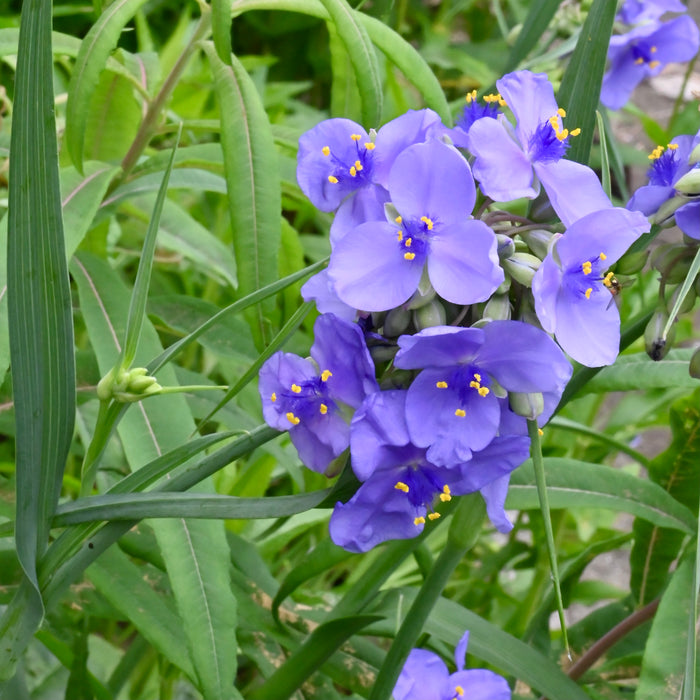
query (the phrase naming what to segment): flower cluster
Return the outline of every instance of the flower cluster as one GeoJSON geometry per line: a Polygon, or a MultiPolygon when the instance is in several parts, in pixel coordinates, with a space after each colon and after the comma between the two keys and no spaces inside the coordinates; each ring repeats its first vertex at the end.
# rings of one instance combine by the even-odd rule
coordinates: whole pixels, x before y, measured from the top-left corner
{"type": "Polygon", "coordinates": [[[685,6],[678,0],[625,0],[617,19],[629,27],[629,31],[611,38],[608,51],[609,69],[603,79],[600,100],[606,107],[616,110],[624,106],[635,88],[645,78],[659,74],[667,63],[681,63],[691,60],[696,54],[700,45],[700,33],[694,20],[686,13],[665,22],[660,19],[667,12],[681,13],[686,12],[685,6]]]}
{"type": "Polygon", "coordinates": [[[504,533],[512,527],[503,510],[511,472],[529,456],[528,418],[544,424],[555,410],[573,368],[563,352],[591,367],[614,362],[619,346],[619,312],[611,301],[614,275],[608,269],[649,226],[643,213],[613,207],[591,168],[565,159],[567,147],[580,130],[565,126],[566,111],[558,106],[546,75],[521,71],[504,76],[482,104],[472,92],[455,128],[447,128],[432,110],[411,111],[372,132],[347,119],[327,119],[300,138],[297,178],[303,192],[320,210],[336,212],[330,233],[332,251],[328,268],[308,281],[301,290],[305,300],[314,300],[320,312],[310,359],[278,352],[261,369],[260,388],[265,420],[276,429],[287,430],[306,466],[323,473],[349,447],[350,465],[361,485],[348,502],[336,504],[329,526],[333,541],[351,551],[364,552],[385,540],[416,537],[452,497],[480,491],[492,523],[504,533]],[[537,197],[542,186],[553,210],[544,222],[518,215],[494,203],[537,197]]]}
{"type": "Polygon", "coordinates": [[[494,672],[484,669],[464,669],[465,659],[469,636],[468,630],[462,637],[456,647],[454,657],[456,672],[451,675],[443,660],[435,653],[422,649],[411,650],[393,692],[394,700],[511,700],[511,691],[506,680],[494,672]]]}

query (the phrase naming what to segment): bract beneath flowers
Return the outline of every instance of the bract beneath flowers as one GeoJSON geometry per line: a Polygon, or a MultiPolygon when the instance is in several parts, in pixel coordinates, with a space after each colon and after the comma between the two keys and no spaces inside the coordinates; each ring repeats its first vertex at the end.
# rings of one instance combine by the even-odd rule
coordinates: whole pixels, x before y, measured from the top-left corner
{"type": "Polygon", "coordinates": [[[324,314],[317,319],[314,328],[315,341],[311,349],[311,361],[289,353],[277,352],[261,367],[259,383],[264,418],[269,425],[279,430],[289,430],[291,439],[305,465],[318,472],[323,472],[332,460],[343,452],[349,444],[349,421],[353,410],[361,404],[366,395],[379,389],[374,374],[374,367],[359,326],[339,319],[332,314],[324,314]]]}
{"type": "Polygon", "coordinates": [[[477,195],[468,162],[453,148],[435,140],[407,147],[397,158],[389,176],[389,196],[399,215],[394,222],[369,221],[346,233],[335,245],[329,266],[329,276],[340,299],[351,307],[368,311],[388,310],[406,302],[417,289],[425,268],[434,289],[444,299],[462,305],[486,300],[504,280],[503,270],[499,267],[495,234],[484,222],[469,219],[477,195]]]}
{"type": "Polygon", "coordinates": [[[650,229],[649,221],[639,212],[633,212],[620,208],[613,208],[591,214],[574,223],[556,243],[554,251],[546,257],[533,279],[533,290],[536,313],[544,329],[554,334],[561,347],[574,359],[584,365],[594,367],[612,364],[618,355],[620,335],[620,316],[610,292],[612,273],[605,273],[608,267],[619,259],[636,239],[650,229]]]}
{"type": "Polygon", "coordinates": [[[393,691],[394,700],[510,700],[511,692],[506,680],[494,672],[484,669],[464,669],[465,659],[469,636],[468,630],[456,646],[454,658],[457,671],[451,675],[442,659],[436,654],[427,650],[415,649],[411,651],[403,668],[393,691]]]}

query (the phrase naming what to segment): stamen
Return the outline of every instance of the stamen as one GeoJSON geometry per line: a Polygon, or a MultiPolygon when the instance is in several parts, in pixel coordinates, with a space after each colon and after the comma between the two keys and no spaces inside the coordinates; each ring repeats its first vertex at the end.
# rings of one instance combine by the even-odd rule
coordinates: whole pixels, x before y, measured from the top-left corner
{"type": "Polygon", "coordinates": [[[294,425],[298,425],[300,422],[300,418],[299,418],[292,413],[294,412],[288,412],[287,414],[286,412],[286,417],[290,423],[294,425]]]}
{"type": "Polygon", "coordinates": [[[330,370],[326,369],[321,374],[321,380],[324,382],[328,381],[328,379],[332,376],[333,376],[332,372],[330,370]]]}
{"type": "Polygon", "coordinates": [[[588,288],[585,292],[585,297],[589,300],[592,292],[592,288],[588,288]]]}
{"type": "Polygon", "coordinates": [[[328,409],[327,405],[322,403],[320,406],[320,412],[322,415],[326,415],[328,411],[328,409]]]}
{"type": "Polygon", "coordinates": [[[436,383],[436,387],[441,389],[448,388],[448,383],[445,381],[439,381],[436,383]]]}
{"type": "Polygon", "coordinates": [[[612,272],[608,272],[603,279],[603,283],[607,288],[611,288],[612,286],[612,278],[614,277],[614,273],[612,272]]]}
{"type": "Polygon", "coordinates": [[[338,178],[332,175],[330,175],[329,177],[328,175],[328,180],[331,184],[335,184],[338,183],[338,178]]]}
{"type": "Polygon", "coordinates": [[[402,218],[400,215],[395,218],[395,222],[400,224],[401,222],[402,224],[402,218]]]}
{"type": "Polygon", "coordinates": [[[437,519],[441,517],[440,513],[434,512],[428,514],[428,519],[432,521],[437,519]]]}
{"type": "Polygon", "coordinates": [[[650,53],[656,53],[658,49],[657,48],[656,46],[651,46],[650,49],[650,53]]]}
{"type": "Polygon", "coordinates": [[[448,485],[444,485],[443,487],[443,491],[440,495],[440,499],[442,502],[446,502],[450,501],[452,497],[450,489],[448,485]]]}
{"type": "Polygon", "coordinates": [[[475,88],[474,90],[473,90],[466,95],[466,101],[468,104],[477,99],[477,92],[475,88]]]}
{"type": "Polygon", "coordinates": [[[359,172],[360,171],[364,169],[360,160],[356,160],[354,164],[355,169],[359,172]]]}
{"type": "Polygon", "coordinates": [[[641,57],[637,57],[639,58],[635,59],[635,64],[637,65],[641,65],[644,63],[644,59],[641,57]]]}
{"type": "Polygon", "coordinates": [[[417,525],[425,524],[425,518],[423,517],[416,517],[414,520],[414,524],[417,525]]]}
{"type": "Polygon", "coordinates": [[[404,259],[410,261],[412,261],[415,257],[415,253],[408,252],[404,254],[404,259]]]}
{"type": "Polygon", "coordinates": [[[601,252],[599,256],[602,261],[603,259],[603,261],[607,259],[607,255],[605,253],[601,252]]]}
{"type": "Polygon", "coordinates": [[[660,61],[656,60],[652,60],[654,61],[650,61],[649,64],[648,63],[650,69],[654,69],[660,65],[660,61]]]}
{"type": "Polygon", "coordinates": [[[474,389],[478,389],[480,388],[480,384],[478,381],[472,380],[469,385],[469,387],[474,389]]]}
{"type": "Polygon", "coordinates": [[[400,243],[403,239],[403,231],[401,230],[400,229],[397,233],[397,239],[400,243]]]}
{"type": "Polygon", "coordinates": [[[457,409],[455,412],[455,416],[459,417],[461,418],[466,416],[466,414],[465,410],[461,409],[457,409]]]}
{"type": "Polygon", "coordinates": [[[330,154],[330,149],[327,145],[322,148],[322,152],[324,156],[329,156],[330,154]]]}
{"type": "Polygon", "coordinates": [[[301,388],[300,386],[296,384],[292,384],[291,389],[294,393],[298,393],[297,394],[301,392],[301,388]]]}
{"type": "Polygon", "coordinates": [[[354,141],[358,142],[361,138],[361,135],[357,134],[351,134],[350,138],[354,141]]]}
{"type": "Polygon", "coordinates": [[[356,169],[353,165],[349,170],[350,173],[352,177],[355,177],[357,173],[356,169]]]}
{"type": "Polygon", "coordinates": [[[541,437],[542,436],[544,435],[544,431],[540,428],[538,428],[538,433],[541,437]]]}
{"type": "Polygon", "coordinates": [[[409,489],[408,485],[403,482],[400,481],[395,484],[394,488],[401,491],[405,493],[409,493],[409,489]]]}
{"type": "Polygon", "coordinates": [[[367,150],[371,151],[375,149],[375,144],[371,142],[366,142],[364,145],[366,149],[367,150]]]}
{"type": "Polygon", "coordinates": [[[433,229],[433,221],[426,216],[422,216],[420,220],[424,223],[425,223],[427,228],[429,231],[433,229]]]}
{"type": "Polygon", "coordinates": [[[557,114],[561,117],[563,118],[566,117],[566,111],[562,108],[561,107],[557,109],[557,114]]]}
{"type": "Polygon", "coordinates": [[[455,685],[455,691],[457,695],[457,696],[461,697],[463,696],[465,691],[464,690],[461,686],[457,685],[456,687],[455,685]]]}
{"type": "Polygon", "coordinates": [[[582,263],[582,270],[585,276],[591,274],[592,270],[592,264],[590,261],[586,261],[582,263]]]}
{"type": "Polygon", "coordinates": [[[581,129],[582,128],[578,127],[569,132],[569,135],[574,137],[580,135],[581,131],[581,129]]]}
{"type": "Polygon", "coordinates": [[[651,153],[648,157],[649,160],[655,160],[661,157],[665,149],[662,145],[658,145],[651,153]]]}
{"type": "Polygon", "coordinates": [[[474,373],[474,378],[477,382],[481,382],[482,378],[482,376],[478,373],[474,373]]]}
{"type": "Polygon", "coordinates": [[[671,150],[675,150],[679,148],[678,144],[674,143],[670,143],[669,142],[668,147],[671,150]]]}
{"type": "Polygon", "coordinates": [[[558,132],[556,135],[558,140],[563,141],[568,137],[569,133],[568,129],[562,129],[564,130],[558,132]]]}
{"type": "Polygon", "coordinates": [[[479,395],[483,397],[486,397],[490,392],[489,388],[485,387],[480,387],[478,390],[479,395]]]}
{"type": "Polygon", "coordinates": [[[276,402],[277,398],[276,394],[274,391],[270,397],[272,402],[276,402]]]}
{"type": "Polygon", "coordinates": [[[410,237],[406,239],[404,244],[406,248],[411,247],[412,243],[412,238],[410,237]]]}

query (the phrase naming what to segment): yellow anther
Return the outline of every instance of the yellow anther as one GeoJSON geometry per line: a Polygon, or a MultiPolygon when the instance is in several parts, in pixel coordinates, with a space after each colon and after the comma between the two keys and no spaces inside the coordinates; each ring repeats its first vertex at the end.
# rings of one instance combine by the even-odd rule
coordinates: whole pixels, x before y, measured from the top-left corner
{"type": "Polygon", "coordinates": [[[354,141],[358,141],[361,139],[361,135],[357,134],[351,134],[351,139],[354,141]]]}
{"type": "Polygon", "coordinates": [[[592,264],[590,261],[586,261],[582,263],[582,270],[585,276],[592,272],[592,264]]]}
{"type": "Polygon", "coordinates": [[[603,279],[603,283],[607,288],[611,288],[612,286],[612,278],[614,277],[614,273],[612,272],[608,272],[603,279]]]}
{"type": "Polygon", "coordinates": [[[300,423],[300,419],[291,412],[287,412],[289,413],[286,413],[286,417],[290,423],[294,425],[298,425],[300,423]]]}
{"type": "Polygon", "coordinates": [[[403,234],[402,230],[399,230],[397,233],[397,239],[400,243],[403,239],[403,234]]]}
{"type": "Polygon", "coordinates": [[[498,99],[499,106],[504,107],[508,106],[507,105],[507,102],[499,94],[499,101],[498,99]]]}
{"type": "Polygon", "coordinates": [[[425,518],[423,517],[416,517],[414,520],[414,525],[420,525],[425,523],[425,518]]]}
{"type": "Polygon", "coordinates": [[[433,228],[433,221],[426,216],[422,216],[420,220],[424,223],[425,223],[428,230],[432,230],[433,228]]]}
{"type": "Polygon", "coordinates": [[[300,386],[296,384],[292,384],[291,389],[294,393],[298,393],[297,394],[301,392],[301,388],[300,386]]]}
{"type": "Polygon", "coordinates": [[[675,150],[678,148],[678,144],[673,143],[669,143],[667,147],[671,150],[675,150]]]}
{"type": "Polygon", "coordinates": [[[544,435],[544,431],[540,428],[538,428],[538,433],[541,437],[542,436],[544,435]]]}
{"type": "Polygon", "coordinates": [[[563,118],[566,117],[566,111],[562,108],[561,107],[557,109],[557,114],[561,117],[563,118]]]}
{"type": "Polygon", "coordinates": [[[400,215],[395,218],[395,222],[400,224],[401,222],[402,224],[402,218],[400,215]]]}
{"type": "Polygon", "coordinates": [[[580,135],[581,131],[581,129],[582,128],[578,127],[569,132],[569,135],[575,137],[579,135],[580,135]]]}
{"type": "Polygon", "coordinates": [[[592,288],[588,288],[585,292],[585,297],[589,300],[592,292],[592,288]]]}
{"type": "Polygon", "coordinates": [[[327,145],[322,148],[322,152],[324,156],[329,156],[330,154],[330,149],[327,145]]]}
{"type": "Polygon", "coordinates": [[[466,412],[462,409],[457,409],[455,412],[455,416],[459,417],[461,418],[466,416],[466,412]]]}
{"type": "Polygon", "coordinates": [[[478,381],[472,380],[469,385],[471,387],[469,388],[477,389],[477,391],[480,387],[480,383],[478,381]]]}
{"type": "Polygon", "coordinates": [[[371,142],[366,142],[364,145],[366,149],[366,150],[370,150],[370,151],[375,149],[375,144],[371,142]]]}
{"type": "Polygon", "coordinates": [[[320,412],[322,415],[326,415],[328,411],[328,409],[327,405],[322,403],[320,406],[320,412]]]}
{"type": "Polygon", "coordinates": [[[455,691],[457,695],[457,696],[461,697],[463,696],[465,691],[464,690],[461,686],[457,685],[456,687],[455,685],[455,691]]]}
{"type": "Polygon", "coordinates": [[[478,390],[479,395],[483,397],[486,397],[490,392],[489,388],[485,387],[480,387],[478,390]]]}
{"type": "Polygon", "coordinates": [[[321,380],[324,382],[328,381],[328,379],[332,376],[333,376],[331,371],[327,369],[321,373],[321,380]]]}
{"type": "Polygon", "coordinates": [[[358,160],[356,160],[354,164],[355,169],[359,172],[359,171],[363,170],[363,168],[362,163],[358,160]]]}
{"type": "Polygon", "coordinates": [[[436,383],[436,387],[441,389],[448,388],[448,385],[446,381],[439,381],[436,383]]]}
{"type": "Polygon", "coordinates": [[[656,46],[652,46],[651,48],[650,46],[650,53],[656,53],[658,49],[657,48],[656,46]]]}
{"type": "Polygon", "coordinates": [[[474,373],[474,378],[477,382],[481,382],[482,378],[482,376],[478,373],[474,373]]]}
{"type": "Polygon", "coordinates": [[[404,244],[407,248],[411,247],[412,243],[412,238],[410,237],[406,239],[404,244]]]}
{"type": "Polygon", "coordinates": [[[404,254],[404,259],[408,261],[412,261],[415,257],[415,253],[408,252],[404,254]]]}
{"type": "Polygon", "coordinates": [[[644,59],[642,57],[638,57],[635,61],[636,66],[637,65],[641,65],[644,63],[644,59]]]}
{"type": "Polygon", "coordinates": [[[602,261],[603,259],[603,261],[607,259],[607,255],[605,253],[601,252],[599,256],[602,261]]]}
{"type": "Polygon", "coordinates": [[[452,497],[450,489],[448,485],[444,485],[443,487],[443,491],[440,495],[440,499],[442,502],[446,502],[450,501],[452,497]]]}
{"type": "Polygon", "coordinates": [[[558,140],[562,141],[566,139],[568,137],[569,133],[568,129],[564,129],[556,133],[556,136],[558,140]]]}
{"type": "Polygon", "coordinates": [[[355,177],[357,173],[356,169],[353,165],[349,170],[350,173],[352,177],[355,177]]]}
{"type": "Polygon", "coordinates": [[[408,493],[409,489],[408,485],[403,482],[400,481],[395,484],[394,488],[398,490],[405,492],[403,493],[408,493]]]}
{"type": "Polygon", "coordinates": [[[469,103],[477,99],[477,92],[475,89],[466,94],[466,102],[469,103]]]}
{"type": "Polygon", "coordinates": [[[338,183],[338,178],[332,175],[330,175],[329,177],[328,175],[328,180],[331,184],[335,184],[338,183]]]}
{"type": "Polygon", "coordinates": [[[654,69],[660,65],[660,61],[656,60],[652,60],[654,61],[650,61],[649,64],[648,63],[650,69],[654,69]]]}
{"type": "Polygon", "coordinates": [[[433,512],[428,514],[428,519],[432,521],[437,519],[441,517],[440,514],[441,513],[433,512]]]}
{"type": "Polygon", "coordinates": [[[277,398],[276,394],[274,391],[270,397],[272,402],[276,402],[277,398]]]}

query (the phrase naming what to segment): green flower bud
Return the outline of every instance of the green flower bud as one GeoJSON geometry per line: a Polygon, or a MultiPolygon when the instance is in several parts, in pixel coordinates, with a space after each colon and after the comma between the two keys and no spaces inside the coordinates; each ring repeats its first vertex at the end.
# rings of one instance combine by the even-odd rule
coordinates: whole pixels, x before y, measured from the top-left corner
{"type": "Polygon", "coordinates": [[[644,250],[634,253],[627,253],[618,261],[615,267],[617,273],[621,275],[633,275],[641,271],[649,258],[649,250],[644,250]]]}
{"type": "Polygon", "coordinates": [[[661,336],[669,317],[668,312],[664,309],[658,309],[653,315],[646,327],[644,333],[645,349],[649,357],[655,361],[659,361],[664,358],[672,346],[675,335],[675,324],[670,327],[668,335],[665,339],[661,336]]]}
{"type": "Polygon", "coordinates": [[[690,268],[692,251],[682,244],[665,244],[660,246],[651,253],[650,260],[652,267],[660,272],[664,280],[668,284],[676,284],[682,282],[685,278],[690,268]]]}
{"type": "Polygon", "coordinates": [[[522,416],[530,420],[536,419],[544,410],[544,401],[542,393],[531,393],[509,392],[508,396],[511,409],[518,415],[522,416]]]}
{"type": "Polygon", "coordinates": [[[407,308],[412,310],[417,309],[430,302],[434,298],[436,294],[431,284],[426,269],[423,273],[417,290],[406,305],[407,308]]]}
{"type": "Polygon", "coordinates": [[[534,275],[541,263],[540,259],[527,253],[516,253],[506,260],[502,261],[502,265],[505,271],[512,278],[524,286],[529,287],[531,286],[534,275]]]}
{"type": "Polygon", "coordinates": [[[411,321],[411,312],[403,307],[398,307],[388,312],[384,321],[384,335],[388,337],[397,337],[406,331],[411,321]]]}
{"type": "Polygon", "coordinates": [[[512,238],[504,234],[496,234],[497,242],[497,252],[498,256],[501,261],[510,257],[515,253],[516,248],[512,238]]]}
{"type": "Polygon", "coordinates": [[[430,327],[432,327],[446,324],[446,315],[445,310],[441,303],[436,298],[434,300],[414,311],[413,316],[414,324],[419,331],[430,327]]]}
{"type": "Polygon", "coordinates": [[[511,320],[511,307],[509,297],[507,294],[494,294],[484,307],[483,314],[483,318],[489,318],[495,320],[511,320]]]}
{"type": "Polygon", "coordinates": [[[542,229],[536,229],[519,234],[534,255],[541,259],[543,259],[547,254],[554,235],[552,232],[542,229]]]}
{"type": "Polygon", "coordinates": [[[689,373],[692,378],[700,379],[700,347],[695,350],[692,356],[689,365],[689,373]]]}
{"type": "Polygon", "coordinates": [[[692,196],[700,195],[700,168],[695,167],[679,179],[674,185],[674,189],[679,193],[692,196]]]}
{"type": "Polygon", "coordinates": [[[690,155],[688,161],[689,165],[693,165],[700,162],[700,144],[698,144],[693,150],[690,155]]]}

